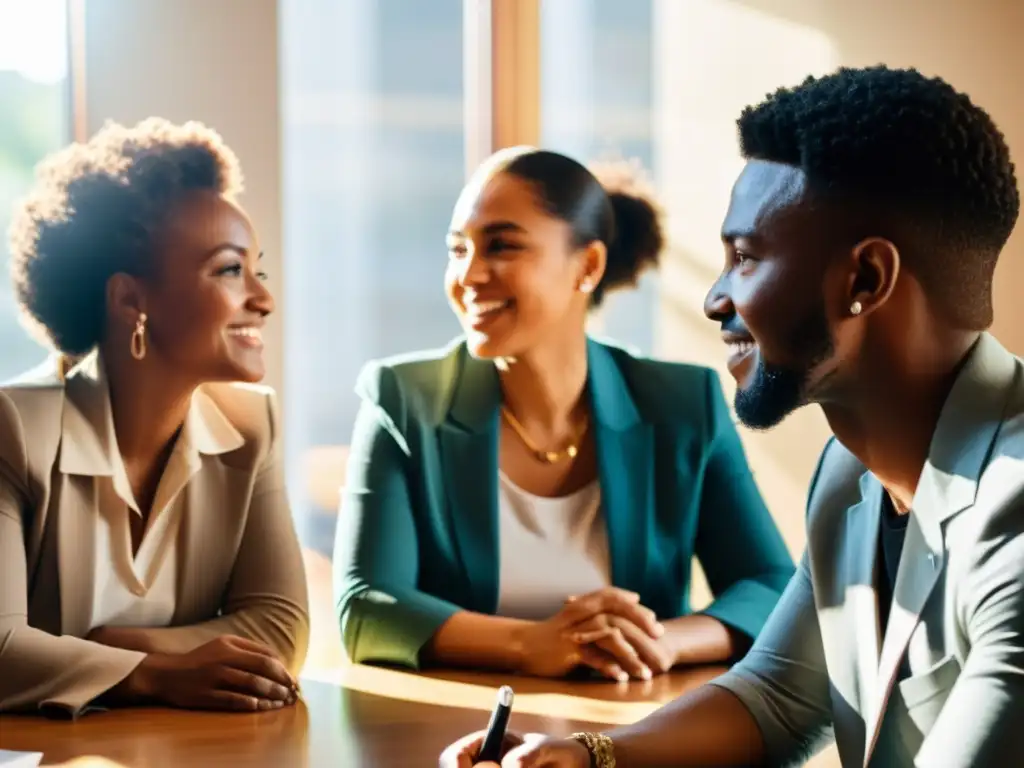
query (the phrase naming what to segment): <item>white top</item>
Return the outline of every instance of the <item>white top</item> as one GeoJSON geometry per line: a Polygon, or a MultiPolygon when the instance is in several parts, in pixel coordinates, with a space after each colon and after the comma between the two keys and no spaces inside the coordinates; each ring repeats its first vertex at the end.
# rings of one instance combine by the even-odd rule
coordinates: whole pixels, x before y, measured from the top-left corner
{"type": "Polygon", "coordinates": [[[156,627],[170,625],[176,605],[177,558],[177,536],[181,515],[181,506],[170,503],[184,485],[177,467],[181,463],[176,450],[171,456],[157,493],[137,554],[132,556],[130,516],[142,516],[131,490],[120,455],[112,456],[113,477],[96,477],[98,508],[96,517],[94,594],[91,627],[114,626],[156,627]]]}
{"type": "Polygon", "coordinates": [[[141,513],[134,497],[117,442],[106,386],[100,396],[80,409],[88,425],[100,436],[105,453],[103,470],[97,470],[94,476],[98,512],[95,521],[93,599],[90,629],[105,626],[157,627],[170,625],[175,612],[178,581],[178,536],[185,504],[183,490],[202,464],[200,447],[215,441],[226,444],[227,437],[204,412],[204,406],[194,398],[184,424],[159,482],[138,552],[132,557],[130,518],[141,513]]]}
{"type": "Polygon", "coordinates": [[[499,473],[499,615],[534,620],[546,619],[558,612],[568,596],[581,595],[609,586],[611,581],[607,534],[601,507],[600,485],[597,480],[568,496],[548,498],[533,495],[516,486],[504,473],[499,473]]]}

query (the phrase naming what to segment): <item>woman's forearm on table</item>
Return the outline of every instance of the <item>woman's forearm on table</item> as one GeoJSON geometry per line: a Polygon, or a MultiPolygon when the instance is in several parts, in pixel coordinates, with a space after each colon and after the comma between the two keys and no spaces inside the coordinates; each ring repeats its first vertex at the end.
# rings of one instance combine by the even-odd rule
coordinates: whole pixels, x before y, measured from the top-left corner
{"type": "Polygon", "coordinates": [[[669,620],[663,622],[666,632],[666,639],[673,650],[674,665],[691,665],[721,663],[736,658],[748,649],[750,641],[745,635],[732,629],[713,617],[701,614],[694,614],[669,620]]]}
{"type": "Polygon", "coordinates": [[[468,611],[462,611],[455,614],[442,624],[424,648],[424,660],[430,664],[480,668],[515,672],[520,670],[525,653],[522,632],[533,623],[518,619],[481,614],[468,611]]]}
{"type": "Polygon", "coordinates": [[[146,653],[155,653],[156,649],[151,641],[149,632],[135,628],[125,627],[100,627],[95,629],[87,635],[86,639],[110,647],[146,653]]]}

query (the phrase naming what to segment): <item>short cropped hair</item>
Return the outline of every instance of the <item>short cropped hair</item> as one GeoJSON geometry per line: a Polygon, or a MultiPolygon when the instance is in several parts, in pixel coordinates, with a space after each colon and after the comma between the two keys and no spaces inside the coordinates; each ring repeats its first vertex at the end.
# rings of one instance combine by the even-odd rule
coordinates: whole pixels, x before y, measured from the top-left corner
{"type": "Polygon", "coordinates": [[[1014,228],[1020,209],[1020,194],[1006,141],[988,114],[942,79],[926,77],[915,69],[842,68],[827,77],[809,77],[801,85],[776,91],[759,104],[745,109],[738,121],[741,152],[746,158],[778,162],[800,168],[807,177],[809,190],[874,217],[874,221],[895,220],[902,231],[912,233],[908,242],[900,245],[906,268],[915,275],[946,318],[958,327],[980,330],[992,323],[992,282],[998,256],[1014,228]]]}
{"type": "Polygon", "coordinates": [[[243,189],[238,160],[216,132],[195,121],[179,125],[152,117],[130,128],[110,122],[86,143],[76,143],[48,157],[39,166],[34,187],[15,210],[9,236],[13,285],[25,324],[33,334],[62,353],[73,356],[89,352],[102,341],[106,323],[106,284],[112,275],[122,272],[139,276],[151,275],[157,237],[175,202],[193,191],[210,191],[233,198],[243,189]]]}

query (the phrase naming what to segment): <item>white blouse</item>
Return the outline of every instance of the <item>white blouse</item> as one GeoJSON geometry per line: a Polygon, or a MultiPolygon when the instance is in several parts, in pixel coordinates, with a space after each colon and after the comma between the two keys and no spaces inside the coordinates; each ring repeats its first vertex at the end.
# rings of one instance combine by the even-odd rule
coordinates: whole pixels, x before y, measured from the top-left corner
{"type": "Polygon", "coordinates": [[[178,540],[185,505],[183,491],[191,478],[202,466],[202,453],[223,451],[237,446],[242,439],[218,414],[207,413],[214,405],[194,396],[184,424],[161,477],[138,551],[132,556],[130,519],[142,515],[132,491],[117,441],[105,378],[99,365],[100,387],[78,407],[80,427],[95,432],[105,455],[97,457],[93,470],[97,507],[95,523],[91,629],[103,626],[157,627],[170,625],[175,612],[179,570],[178,540]]]}
{"type": "Polygon", "coordinates": [[[535,496],[518,487],[503,473],[499,473],[499,615],[532,620],[546,619],[559,611],[567,597],[584,594],[611,585],[610,562],[606,528],[601,508],[600,484],[597,480],[567,496],[551,498],[535,496]]]}
{"type": "Polygon", "coordinates": [[[167,489],[177,484],[179,490],[185,484],[177,481],[178,472],[173,469],[177,451],[172,454],[156,497],[137,554],[132,556],[130,518],[141,514],[130,488],[120,456],[112,457],[114,476],[97,478],[98,510],[96,517],[94,593],[91,627],[110,626],[156,627],[170,625],[176,605],[177,557],[177,537],[182,506],[169,503],[167,489]]]}

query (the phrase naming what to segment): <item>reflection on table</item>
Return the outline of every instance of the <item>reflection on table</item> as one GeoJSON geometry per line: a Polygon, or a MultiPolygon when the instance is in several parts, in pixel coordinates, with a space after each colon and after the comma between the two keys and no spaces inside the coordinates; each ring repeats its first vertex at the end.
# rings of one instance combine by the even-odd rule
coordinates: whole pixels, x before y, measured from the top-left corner
{"type": "Polygon", "coordinates": [[[552,681],[465,672],[436,672],[424,674],[365,666],[346,666],[340,670],[302,679],[302,700],[297,706],[269,713],[236,714],[147,709],[124,710],[86,716],[73,723],[23,716],[0,716],[0,749],[44,752],[43,765],[61,765],[79,768],[200,768],[204,766],[295,766],[336,766],[346,768],[388,768],[433,766],[441,749],[461,734],[485,727],[499,685],[511,684],[517,692],[511,728],[521,731],[541,731],[564,735],[573,731],[635,721],[667,701],[713,677],[721,669],[706,668],[669,674],[648,682],[620,684],[597,681],[552,681]]]}

